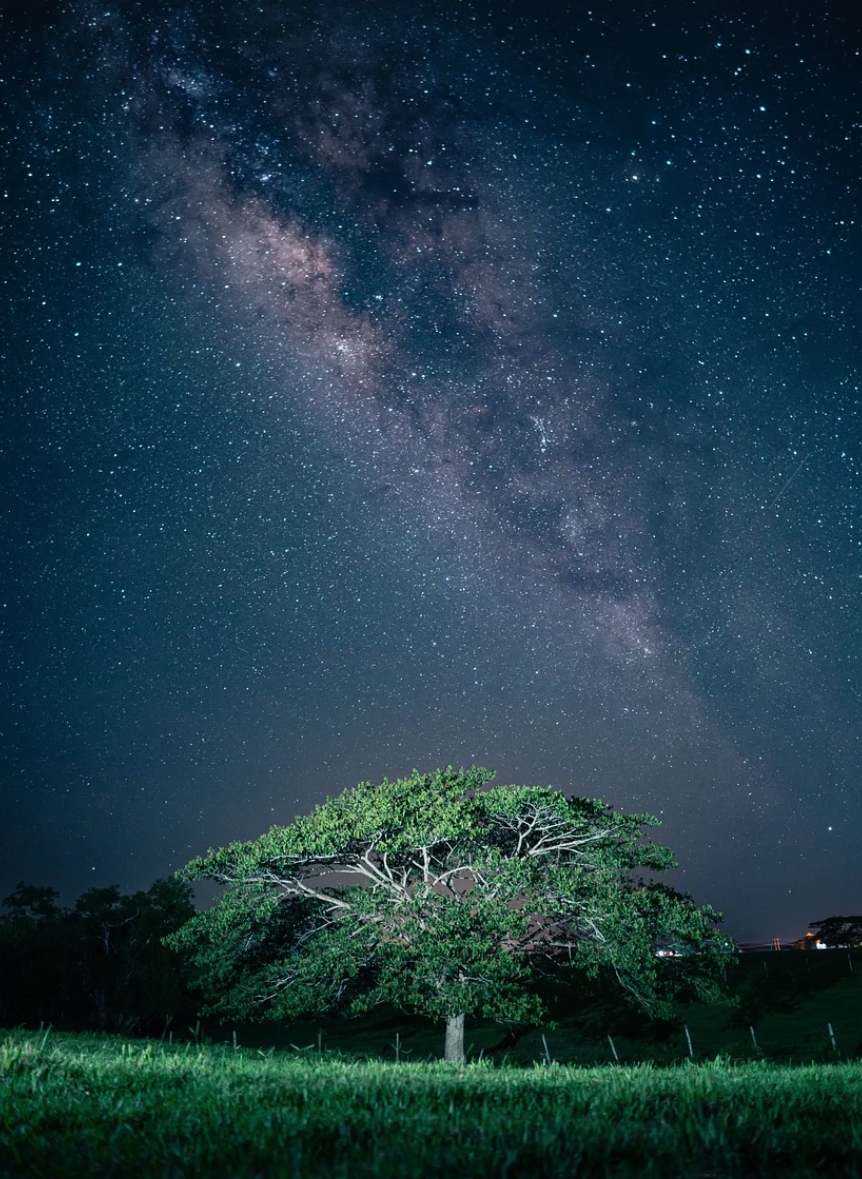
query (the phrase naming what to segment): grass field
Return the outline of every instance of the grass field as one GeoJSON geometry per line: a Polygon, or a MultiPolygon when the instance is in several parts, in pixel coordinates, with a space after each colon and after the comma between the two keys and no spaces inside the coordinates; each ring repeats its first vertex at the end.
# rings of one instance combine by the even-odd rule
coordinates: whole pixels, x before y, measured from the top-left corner
{"type": "Polygon", "coordinates": [[[671,1066],[531,1067],[384,1063],[291,1053],[19,1031],[0,1038],[0,1175],[9,1176],[253,1177],[392,1179],[399,1176],[606,1177],[671,1178],[677,1176],[858,1176],[862,1170],[862,1062],[796,1066],[723,1060],[671,1066]]]}

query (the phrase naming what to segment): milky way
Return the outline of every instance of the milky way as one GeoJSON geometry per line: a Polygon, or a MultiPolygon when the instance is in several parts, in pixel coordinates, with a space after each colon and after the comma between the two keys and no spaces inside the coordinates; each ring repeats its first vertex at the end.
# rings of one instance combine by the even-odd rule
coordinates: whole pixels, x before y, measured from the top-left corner
{"type": "MultiPolygon", "coordinates": [[[[476,525],[493,558],[554,589],[572,621],[624,660],[649,660],[664,647],[655,600],[669,546],[653,533],[681,527],[682,477],[667,444],[643,437],[608,369],[616,330],[642,330],[649,314],[618,305],[619,293],[602,289],[618,262],[582,232],[576,202],[594,197],[577,153],[531,137],[489,102],[499,72],[485,64],[464,95],[464,72],[483,52],[475,36],[443,67],[440,36],[405,37],[406,23],[395,19],[384,37],[357,28],[330,35],[322,18],[311,33],[284,33],[276,15],[274,37],[263,20],[242,54],[246,69],[241,90],[165,50],[139,79],[133,110],[141,122],[142,203],[155,205],[154,221],[190,254],[193,266],[237,314],[258,321],[275,369],[294,374],[302,419],[334,441],[379,484],[381,469],[407,512],[421,511],[455,530],[462,519],[476,525]],[[565,179],[554,211],[536,173],[551,167],[565,179]]],[[[620,275],[637,292],[639,259],[620,275]]],[[[671,343],[665,366],[680,363],[671,343]]]]}
{"type": "Polygon", "coordinates": [[[680,880],[727,912],[745,936],[782,933],[852,899],[850,833],[859,815],[859,544],[858,199],[859,123],[851,98],[848,29],[802,12],[786,26],[779,5],[741,18],[716,5],[686,23],[664,8],[475,13],[460,5],[161,6],[158,15],[122,4],[84,7],[20,36],[31,55],[13,142],[34,183],[17,193],[22,320],[15,445],[28,479],[12,535],[20,610],[11,629],[14,805],[32,844],[40,810],[59,789],[80,831],[102,806],[114,816],[63,868],[67,881],[121,872],[111,847],[155,805],[159,817],[134,846],[134,879],[173,869],[191,848],[259,830],[362,778],[475,757],[511,778],[538,780],[659,812],[687,870],[680,880]],[[55,259],[69,297],[60,316],[27,323],[55,259]],[[68,782],[31,749],[49,731],[68,782]],[[77,475],[49,492],[51,447],[77,475]],[[37,566],[47,572],[35,606],[19,589],[37,566]],[[40,663],[38,631],[57,654],[40,663]],[[92,684],[121,683],[109,700],[92,684]],[[70,331],[76,305],[90,320],[70,331]]]}

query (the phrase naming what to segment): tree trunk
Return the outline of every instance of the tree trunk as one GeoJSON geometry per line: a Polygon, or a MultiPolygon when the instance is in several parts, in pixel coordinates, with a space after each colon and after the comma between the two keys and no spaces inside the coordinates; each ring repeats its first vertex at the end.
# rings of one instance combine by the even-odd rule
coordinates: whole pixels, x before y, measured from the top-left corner
{"type": "Polygon", "coordinates": [[[100,988],[91,993],[94,1001],[96,1009],[96,1017],[97,1025],[100,1030],[107,1031],[111,1030],[110,1025],[110,1014],[106,991],[100,988]]]}
{"type": "Polygon", "coordinates": [[[445,1045],[444,1057],[445,1061],[453,1063],[465,1063],[464,1034],[465,1014],[449,1015],[446,1020],[445,1045]]]}

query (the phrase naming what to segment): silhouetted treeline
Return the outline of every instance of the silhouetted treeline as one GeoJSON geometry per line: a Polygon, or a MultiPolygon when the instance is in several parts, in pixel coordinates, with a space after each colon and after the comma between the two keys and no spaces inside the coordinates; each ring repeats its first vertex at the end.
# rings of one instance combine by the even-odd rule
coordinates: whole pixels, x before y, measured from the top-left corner
{"type": "Polygon", "coordinates": [[[811,922],[810,927],[818,936],[823,943],[833,946],[845,946],[851,948],[862,948],[862,915],[843,916],[837,915],[811,922]]]}
{"type": "Polygon", "coordinates": [[[186,987],[181,960],[163,946],[161,939],[184,923],[195,912],[190,885],[170,879],[156,881],[148,890],[122,896],[118,886],[86,890],[71,908],[60,907],[55,889],[21,883],[3,900],[0,915],[0,1024],[8,1026],[48,1024],[72,1030],[98,1029],[121,1033],[161,1034],[170,1018],[195,1014],[199,1002],[186,987]]]}

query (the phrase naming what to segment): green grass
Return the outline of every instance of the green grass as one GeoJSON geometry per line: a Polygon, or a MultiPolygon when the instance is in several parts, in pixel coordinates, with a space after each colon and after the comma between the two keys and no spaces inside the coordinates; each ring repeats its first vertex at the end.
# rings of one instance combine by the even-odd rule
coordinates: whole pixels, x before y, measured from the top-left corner
{"type": "Polygon", "coordinates": [[[858,1176],[862,1167],[862,1063],[790,1067],[763,1062],[584,1067],[561,1066],[518,1068],[481,1063],[456,1068],[437,1063],[394,1064],[288,1053],[44,1033],[11,1032],[0,1041],[0,1176],[253,1177],[392,1179],[399,1176],[585,1177],[605,1176],[672,1179],[676,1176],[858,1176]]]}

